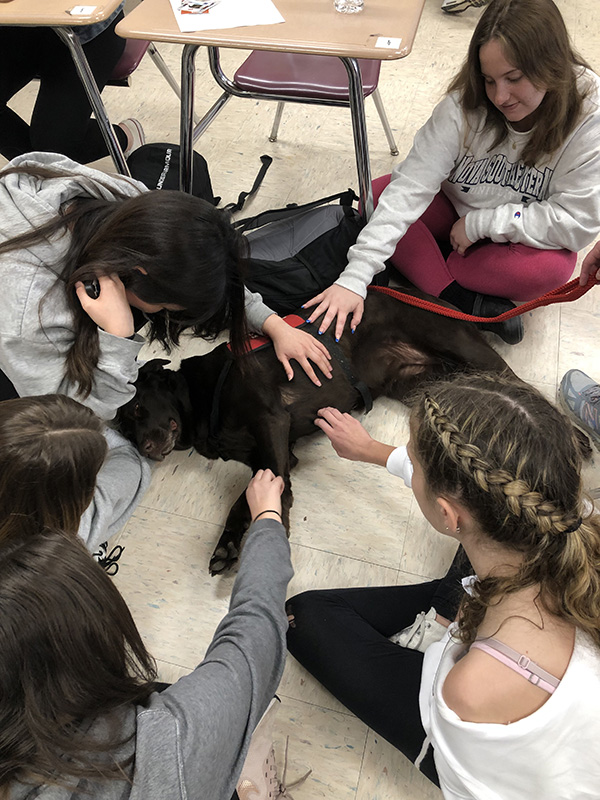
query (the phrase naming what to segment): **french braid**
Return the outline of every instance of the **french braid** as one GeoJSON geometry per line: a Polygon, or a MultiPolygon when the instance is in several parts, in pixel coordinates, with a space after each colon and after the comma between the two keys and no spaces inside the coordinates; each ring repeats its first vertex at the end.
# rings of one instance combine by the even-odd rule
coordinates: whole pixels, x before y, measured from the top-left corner
{"type": "Polygon", "coordinates": [[[427,394],[424,400],[425,418],[438,435],[444,448],[453,462],[485,492],[489,493],[499,505],[505,502],[509,513],[537,528],[541,534],[562,533],[574,524],[576,517],[571,514],[569,519],[565,519],[565,514],[552,502],[544,498],[539,491],[533,491],[525,480],[516,478],[505,469],[493,467],[483,456],[480,448],[471,442],[442,411],[439,404],[427,394]]]}
{"type": "Polygon", "coordinates": [[[578,444],[569,421],[536,390],[518,380],[495,375],[461,376],[429,387],[414,406],[414,445],[432,494],[454,498],[467,507],[485,536],[524,555],[519,573],[510,577],[489,577],[475,583],[474,594],[464,600],[458,631],[465,642],[472,641],[489,605],[505,595],[532,585],[540,585],[540,598],[551,611],[587,629],[600,645],[600,523],[598,517],[584,512],[580,475],[581,459],[578,444]]]}

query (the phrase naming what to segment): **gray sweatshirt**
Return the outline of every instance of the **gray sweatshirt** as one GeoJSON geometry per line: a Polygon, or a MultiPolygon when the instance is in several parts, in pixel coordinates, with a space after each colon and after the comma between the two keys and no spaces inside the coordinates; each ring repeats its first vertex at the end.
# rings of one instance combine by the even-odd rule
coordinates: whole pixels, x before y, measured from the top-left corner
{"type": "MultiPolygon", "coordinates": [[[[61,284],[50,292],[57,278],[51,268],[61,264],[70,243],[66,235],[37,245],[26,251],[13,251],[0,256],[0,367],[12,382],[20,396],[54,393],[61,393],[78,399],[75,388],[64,377],[65,357],[73,341],[73,321],[61,284]]],[[[140,182],[118,175],[109,175],[76,163],[63,156],[50,153],[31,153],[14,159],[9,166],[45,167],[61,172],[64,177],[41,180],[22,174],[0,175],[0,242],[29,231],[53,218],[66,203],[79,196],[114,199],[117,192],[132,196],[148,190],[140,182]]],[[[108,420],[133,396],[138,367],[137,356],[144,341],[138,334],[133,340],[114,336],[99,329],[100,357],[91,394],[84,402],[103,419],[108,420]]],[[[250,326],[258,331],[271,312],[262,302],[260,296],[248,292],[246,306],[250,326]]]]}
{"type": "Polygon", "coordinates": [[[538,249],[567,249],[578,251],[593,241],[600,231],[600,77],[586,69],[579,78],[581,86],[589,88],[582,117],[558,150],[529,168],[519,158],[531,134],[514,131],[510,126],[507,138],[492,150],[494,132],[485,129],[484,113],[479,110],[465,117],[456,93],[449,94],[437,105],[430,118],[415,136],[413,146],[405,160],[394,168],[391,182],[381,195],[375,212],[348,253],[348,265],[335,283],[364,297],[374,275],[380,272],[411,224],[420,217],[441,189],[451,202],[460,217],[465,217],[466,235],[472,243],[482,240],[519,243],[538,249]]]}
{"type": "MultiPolygon", "coordinates": [[[[233,588],[229,612],[220,624],[202,662],[195,670],[162,692],[153,694],[145,707],[129,707],[123,712],[122,733],[133,738],[117,753],[119,757],[135,754],[132,784],[122,781],[82,781],[72,790],[50,787],[13,786],[9,800],[79,800],[85,797],[105,800],[230,800],[245,758],[252,732],[277,689],[285,661],[287,620],[284,608],[287,585],[292,576],[289,545],[282,524],[273,520],[260,520],[251,527],[242,553],[239,572],[233,588]]],[[[101,721],[95,721],[98,733],[105,729],[101,721]]]]}
{"type": "MultiPolygon", "coordinates": [[[[0,368],[12,382],[20,396],[60,393],[82,400],[64,376],[66,355],[73,341],[73,320],[61,284],[54,287],[57,275],[51,270],[61,263],[69,246],[69,235],[38,243],[28,250],[11,251],[0,256],[0,368]]],[[[39,180],[24,174],[0,175],[0,243],[52,219],[66,203],[79,196],[113,200],[117,193],[133,196],[148,190],[144,185],[130,178],[108,174],[80,165],[61,155],[49,153],[31,153],[14,159],[9,166],[45,167],[61,173],[61,177],[39,180]]],[[[110,453],[100,473],[94,501],[81,520],[80,535],[91,549],[117,531],[128,519],[148,485],[150,478],[150,465],[125,439],[112,432],[107,435],[110,453]]],[[[118,409],[133,396],[138,369],[137,356],[145,340],[137,334],[133,340],[114,336],[99,329],[100,353],[92,392],[83,402],[104,420],[111,420],[118,409]]],[[[272,313],[262,302],[260,296],[247,292],[246,307],[251,327],[260,330],[265,319],[272,313]]]]}

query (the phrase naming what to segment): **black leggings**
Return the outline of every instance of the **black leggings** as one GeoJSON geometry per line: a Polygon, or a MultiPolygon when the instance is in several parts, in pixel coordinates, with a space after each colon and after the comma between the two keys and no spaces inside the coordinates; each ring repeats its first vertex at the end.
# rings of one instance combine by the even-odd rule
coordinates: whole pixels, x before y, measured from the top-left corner
{"type": "MultiPolygon", "coordinates": [[[[107,156],[108,150],[97,121],[91,119],[92,109],[77,73],[69,50],[52,29],[43,27],[4,27],[0,28],[0,153],[9,160],[19,155],[32,151],[60,152],[82,164],[107,156]],[[40,85],[30,125],[7,106],[10,99],[36,76],[40,78],[40,85]]],[[[114,26],[123,18],[121,13],[107,29],[82,47],[100,91],[104,88],[123,52],[126,41],[114,33],[114,26]]],[[[123,130],[117,126],[113,126],[122,148],[126,146],[127,138],[123,130]]]]}
{"type": "Polygon", "coordinates": [[[4,373],[0,369],[0,401],[17,398],[18,395],[12,383],[4,373]]]}
{"type": "MultiPolygon", "coordinates": [[[[456,558],[445,578],[420,584],[384,587],[311,591],[293,597],[287,604],[288,613],[293,616],[288,633],[288,648],[291,654],[321,683],[354,714],[414,762],[418,756],[425,738],[418,702],[423,656],[421,652],[404,648],[389,641],[388,637],[412,624],[417,614],[433,606],[439,614],[451,620],[455,617],[462,593],[460,578],[472,571],[466,557],[462,554],[456,558]]],[[[419,767],[429,779],[439,785],[431,748],[419,767]]]]}

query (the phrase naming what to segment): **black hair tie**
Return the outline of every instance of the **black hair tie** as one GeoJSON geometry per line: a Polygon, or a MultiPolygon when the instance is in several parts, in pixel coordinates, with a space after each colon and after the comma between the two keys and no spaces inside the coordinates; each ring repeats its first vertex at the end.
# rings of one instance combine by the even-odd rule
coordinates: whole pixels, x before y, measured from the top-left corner
{"type": "Polygon", "coordinates": [[[574,532],[579,529],[582,524],[583,520],[581,516],[572,525],[565,529],[564,533],[570,533],[574,532]]]}

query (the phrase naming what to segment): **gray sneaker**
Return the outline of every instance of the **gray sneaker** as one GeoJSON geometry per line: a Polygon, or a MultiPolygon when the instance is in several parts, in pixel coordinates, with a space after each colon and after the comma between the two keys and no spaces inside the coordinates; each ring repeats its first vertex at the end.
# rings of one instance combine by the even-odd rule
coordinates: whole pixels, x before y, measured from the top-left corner
{"type": "Polygon", "coordinates": [[[600,385],[592,380],[589,376],[577,369],[571,369],[563,377],[558,392],[558,398],[561,408],[572,418],[576,425],[584,429],[599,447],[600,445],[600,385]]]}
{"type": "Polygon", "coordinates": [[[443,11],[450,14],[460,13],[471,7],[481,7],[487,4],[488,0],[443,0],[442,7],[443,11]]]}

